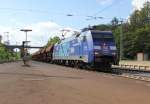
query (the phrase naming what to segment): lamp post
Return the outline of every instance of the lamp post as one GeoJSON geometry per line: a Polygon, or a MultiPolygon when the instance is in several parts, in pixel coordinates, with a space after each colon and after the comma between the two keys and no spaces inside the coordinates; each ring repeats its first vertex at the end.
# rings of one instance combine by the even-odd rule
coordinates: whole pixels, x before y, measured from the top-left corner
{"type": "Polygon", "coordinates": [[[27,48],[25,49],[25,43],[27,47],[27,43],[30,41],[27,41],[27,33],[33,31],[31,29],[21,29],[20,31],[22,31],[26,33],[26,40],[25,41],[23,41],[23,50],[25,51],[24,54],[26,56],[27,55],[27,48]],[[26,50],[26,51],[25,50],[26,50]]]}
{"type": "Polygon", "coordinates": [[[29,62],[30,58],[28,52],[27,47],[26,48],[24,47],[26,43],[26,46],[27,46],[27,43],[30,41],[27,41],[27,37],[27,33],[33,31],[30,29],[22,29],[19,31],[22,31],[26,33],[26,40],[24,41],[23,42],[23,46],[22,50],[23,60],[25,66],[29,66],[29,62]]]}
{"type": "Polygon", "coordinates": [[[26,33],[26,42],[27,40],[27,33],[33,31],[30,29],[23,29],[19,30],[22,31],[26,33]]]}
{"type": "Polygon", "coordinates": [[[11,44],[10,43],[9,38],[9,32],[4,32],[4,35],[6,35],[6,39],[7,38],[5,42],[3,42],[7,45],[11,44]]]}
{"type": "Polygon", "coordinates": [[[120,31],[120,62],[122,60],[124,56],[123,43],[123,19],[119,22],[121,22],[120,31]]]}

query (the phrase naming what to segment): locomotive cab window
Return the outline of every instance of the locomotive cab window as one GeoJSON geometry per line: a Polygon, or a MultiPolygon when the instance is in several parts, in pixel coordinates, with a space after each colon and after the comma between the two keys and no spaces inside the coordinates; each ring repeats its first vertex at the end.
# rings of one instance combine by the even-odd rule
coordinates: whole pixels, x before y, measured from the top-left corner
{"type": "Polygon", "coordinates": [[[107,33],[95,32],[96,33],[93,32],[92,34],[93,40],[107,41],[109,41],[113,42],[114,41],[113,36],[113,34],[107,33]]]}

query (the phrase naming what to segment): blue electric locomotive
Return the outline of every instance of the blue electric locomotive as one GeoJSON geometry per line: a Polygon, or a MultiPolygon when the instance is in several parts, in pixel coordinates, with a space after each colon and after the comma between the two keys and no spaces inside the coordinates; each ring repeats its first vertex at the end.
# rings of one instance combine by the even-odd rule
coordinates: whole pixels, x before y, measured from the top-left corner
{"type": "Polygon", "coordinates": [[[73,36],[62,41],[58,44],[55,44],[53,51],[53,61],[56,63],[72,66],[83,67],[89,66],[92,67],[109,67],[113,64],[117,64],[118,63],[117,54],[117,50],[113,36],[112,32],[107,31],[103,31],[93,30],[85,29],[87,30],[83,30],[80,34],[73,35],[73,36]]]}

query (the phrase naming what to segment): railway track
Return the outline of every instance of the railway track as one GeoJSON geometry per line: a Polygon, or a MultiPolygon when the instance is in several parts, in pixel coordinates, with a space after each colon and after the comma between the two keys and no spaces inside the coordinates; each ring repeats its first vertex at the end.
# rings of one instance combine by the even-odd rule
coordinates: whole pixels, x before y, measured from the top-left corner
{"type": "Polygon", "coordinates": [[[150,75],[150,70],[142,70],[130,68],[116,67],[112,67],[113,72],[114,72],[118,73],[116,72],[121,73],[149,73],[150,75]]]}
{"type": "MultiPolygon", "coordinates": [[[[98,69],[85,68],[81,68],[83,69],[77,68],[81,70],[86,70],[98,72],[103,72],[103,73],[116,75],[122,77],[134,79],[139,80],[146,81],[150,82],[150,70],[147,70],[139,68],[128,67],[116,66],[112,66],[112,71],[108,72],[107,70],[107,72],[99,70],[101,71],[96,70],[98,69]]],[[[67,67],[69,67],[68,65],[67,67]]]]}
{"type": "Polygon", "coordinates": [[[115,74],[119,75],[119,76],[133,79],[139,80],[146,81],[150,82],[150,70],[142,70],[130,68],[125,68],[117,67],[113,67],[112,69],[112,73],[115,74]]]}
{"type": "Polygon", "coordinates": [[[112,66],[112,71],[108,72],[109,71],[99,71],[96,69],[80,69],[83,70],[90,70],[88,71],[92,70],[98,72],[103,72],[103,73],[116,75],[122,77],[133,79],[139,80],[146,81],[150,82],[150,70],[141,69],[137,68],[125,67],[116,66],[112,66]]]}
{"type": "MultiPolygon", "coordinates": [[[[109,74],[117,75],[117,76],[129,78],[142,80],[145,81],[149,81],[150,83],[150,70],[147,70],[135,67],[130,67],[132,66],[128,67],[116,66],[112,66],[112,71],[110,72],[98,71],[94,69],[86,68],[82,68],[82,69],[78,67],[79,68],[75,67],[74,68],[81,70],[85,70],[99,72],[103,72],[109,74]]],[[[69,67],[71,66],[67,66],[65,67],[69,67]]],[[[64,66],[63,64],[62,66],[64,66]]]]}

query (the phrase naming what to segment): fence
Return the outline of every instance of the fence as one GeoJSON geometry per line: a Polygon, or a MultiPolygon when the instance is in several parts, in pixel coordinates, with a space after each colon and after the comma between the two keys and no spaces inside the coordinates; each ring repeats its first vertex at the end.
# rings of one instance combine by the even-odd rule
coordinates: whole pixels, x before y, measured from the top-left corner
{"type": "Polygon", "coordinates": [[[120,68],[128,70],[129,68],[129,70],[133,70],[146,71],[150,71],[150,66],[140,65],[133,65],[125,64],[121,64],[118,66],[114,65],[113,67],[116,68],[120,68]]]}

